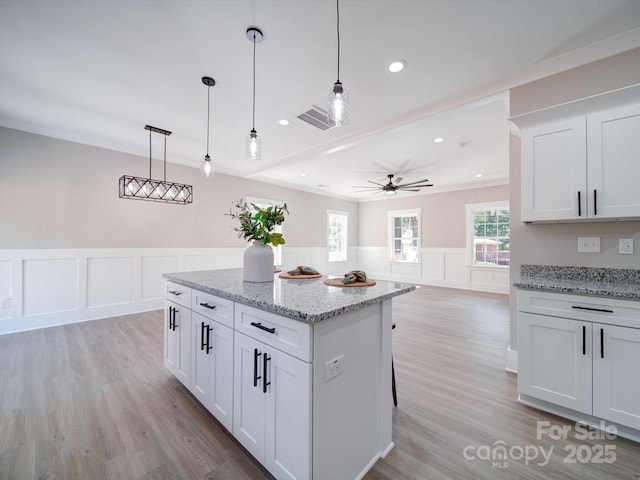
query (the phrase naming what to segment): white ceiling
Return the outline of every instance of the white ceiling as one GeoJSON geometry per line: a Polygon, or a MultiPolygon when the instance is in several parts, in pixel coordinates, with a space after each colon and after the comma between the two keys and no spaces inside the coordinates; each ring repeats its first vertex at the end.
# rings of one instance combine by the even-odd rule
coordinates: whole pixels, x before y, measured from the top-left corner
{"type": "MultiPolygon", "coordinates": [[[[352,186],[385,181],[387,173],[401,174],[407,182],[428,178],[434,183],[433,192],[508,182],[508,102],[505,93],[512,86],[640,46],[640,2],[631,0],[341,0],[341,79],[351,96],[349,126],[322,131],[295,118],[314,104],[324,108],[337,73],[336,8],[334,0],[86,1],[0,0],[0,125],[148,157],[148,133],[142,129],[147,124],[173,131],[168,140],[168,161],[197,167],[206,150],[207,87],[201,83],[201,76],[212,76],[217,84],[212,88],[211,149],[216,171],[330,195],[363,200],[380,197],[354,193],[352,186]],[[249,25],[261,28],[265,40],[256,47],[256,128],[262,137],[263,159],[252,163],[244,158],[244,138],[251,128],[252,59],[253,47],[244,34],[249,25]],[[397,57],[406,60],[408,67],[398,75],[386,72],[386,64],[397,57]],[[283,117],[291,122],[286,128],[277,123],[283,117]],[[434,144],[435,136],[445,136],[446,142],[434,144]]],[[[154,146],[154,157],[161,158],[162,150],[154,146]]],[[[147,171],[121,173],[145,176],[147,171]]]]}

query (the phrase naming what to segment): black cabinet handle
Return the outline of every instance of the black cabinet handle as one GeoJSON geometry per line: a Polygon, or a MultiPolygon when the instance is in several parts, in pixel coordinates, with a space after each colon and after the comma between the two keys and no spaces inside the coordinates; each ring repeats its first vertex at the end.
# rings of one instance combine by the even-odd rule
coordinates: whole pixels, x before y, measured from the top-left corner
{"type": "Polygon", "coordinates": [[[210,336],[212,329],[212,327],[211,326],[207,326],[206,346],[206,354],[210,354],[209,353],[212,349],[213,348],[210,341],[210,336]]]}
{"type": "Polygon", "coordinates": [[[578,216],[581,216],[581,193],[582,192],[578,191],[578,216]]]}
{"type": "Polygon", "coordinates": [[[602,327],[600,330],[600,350],[601,358],[604,359],[604,331],[602,327]]]}
{"type": "Polygon", "coordinates": [[[594,204],[594,216],[597,215],[597,191],[595,188],[593,192],[594,204]]]}
{"type": "Polygon", "coordinates": [[[251,322],[250,324],[255,327],[268,332],[269,333],[274,334],[276,331],[275,327],[270,328],[263,325],[259,322],[251,322]]]}
{"type": "Polygon", "coordinates": [[[171,306],[169,307],[168,326],[169,330],[173,330],[173,307],[171,306]]]}
{"type": "Polygon", "coordinates": [[[176,323],[176,315],[179,311],[179,309],[175,307],[173,309],[173,323],[172,330],[175,331],[178,326],[176,323]]]}
{"type": "Polygon", "coordinates": [[[259,353],[257,348],[254,348],[254,377],[253,384],[255,388],[257,385],[258,380],[262,378],[261,376],[258,376],[258,357],[262,355],[263,354],[259,353]]]}
{"type": "Polygon", "coordinates": [[[573,306],[570,308],[574,309],[592,311],[606,313],[614,313],[614,310],[596,308],[588,307],[577,306],[573,306]]]}
{"type": "Polygon", "coordinates": [[[169,290],[168,294],[169,293],[170,293],[174,295],[178,296],[182,294],[182,292],[175,290],[169,290]]]}
{"type": "Polygon", "coordinates": [[[269,357],[265,352],[263,360],[263,393],[267,393],[267,386],[271,384],[271,382],[267,381],[268,367],[268,363],[271,359],[271,357],[269,357]]]}
{"type": "Polygon", "coordinates": [[[586,327],[584,324],[582,327],[583,338],[582,339],[582,354],[585,355],[586,355],[586,327]]]}
{"type": "Polygon", "coordinates": [[[214,305],[209,305],[208,303],[204,302],[199,305],[212,310],[216,308],[216,306],[214,305]]]}
{"type": "Polygon", "coordinates": [[[204,351],[206,347],[205,340],[204,332],[206,327],[205,322],[201,322],[201,336],[200,334],[201,342],[201,351],[204,351]]]}

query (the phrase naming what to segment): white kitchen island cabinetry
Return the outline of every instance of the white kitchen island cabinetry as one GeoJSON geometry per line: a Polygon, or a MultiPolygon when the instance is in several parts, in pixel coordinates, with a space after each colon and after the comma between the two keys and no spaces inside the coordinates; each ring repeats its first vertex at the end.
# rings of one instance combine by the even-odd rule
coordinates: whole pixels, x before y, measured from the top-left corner
{"type": "Polygon", "coordinates": [[[189,387],[191,379],[191,355],[192,351],[191,342],[191,319],[190,300],[191,290],[179,285],[167,282],[164,314],[164,364],[185,386],[189,387]]]}
{"type": "MultiPolygon", "coordinates": [[[[640,104],[633,104],[539,123],[533,122],[525,115],[513,121],[522,127],[522,166],[521,185],[522,197],[521,218],[525,222],[579,221],[596,220],[640,219],[640,197],[637,191],[637,179],[640,174],[640,134],[640,104]]],[[[537,111],[534,118],[545,118],[537,111]]],[[[551,110],[562,111],[562,106],[551,110]]]]}
{"type": "Polygon", "coordinates": [[[640,383],[637,379],[637,367],[640,363],[640,303],[635,301],[527,290],[518,290],[518,344],[519,358],[518,387],[521,402],[547,411],[597,426],[600,420],[614,422],[621,435],[640,441],[640,383]]]}
{"type": "Polygon", "coordinates": [[[334,287],[325,285],[322,279],[285,280],[275,277],[273,282],[253,283],[242,281],[242,269],[164,274],[168,282],[192,290],[192,364],[190,382],[185,383],[204,406],[220,419],[211,400],[214,383],[217,398],[224,399],[226,418],[220,421],[248,451],[278,479],[324,480],[361,478],[376,462],[393,448],[391,424],[392,409],[391,382],[391,298],[414,290],[413,285],[380,281],[373,287],[334,287]],[[205,356],[214,332],[210,327],[223,329],[224,360],[207,362],[205,356]],[[233,341],[233,362],[229,362],[231,337],[233,341]],[[208,324],[206,315],[219,326],[208,324]]]}

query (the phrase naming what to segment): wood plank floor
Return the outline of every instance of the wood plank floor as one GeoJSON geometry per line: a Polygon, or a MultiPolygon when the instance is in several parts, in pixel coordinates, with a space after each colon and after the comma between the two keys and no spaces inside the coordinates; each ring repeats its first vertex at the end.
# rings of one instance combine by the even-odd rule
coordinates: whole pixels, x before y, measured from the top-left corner
{"type": "MultiPolygon", "coordinates": [[[[162,360],[162,311],[156,311],[28,332],[0,336],[0,479],[259,479],[272,478],[246,452],[163,367],[162,360]]],[[[394,411],[394,449],[367,474],[366,480],[411,479],[640,479],[640,444],[625,440],[577,440],[573,422],[526,407],[516,401],[516,376],[504,371],[508,334],[508,297],[424,286],[413,293],[394,299],[394,354],[399,406],[394,411]],[[550,425],[572,427],[567,440],[536,439],[537,421],[548,421],[550,425]],[[484,460],[483,456],[503,445],[511,452],[504,460],[484,460]],[[596,463],[599,448],[616,455],[612,463],[596,463]],[[521,451],[535,452],[540,456],[528,461],[518,456],[521,451]],[[572,449],[579,449],[581,456],[570,457],[572,449]],[[540,449],[551,456],[545,464],[540,449]]]]}

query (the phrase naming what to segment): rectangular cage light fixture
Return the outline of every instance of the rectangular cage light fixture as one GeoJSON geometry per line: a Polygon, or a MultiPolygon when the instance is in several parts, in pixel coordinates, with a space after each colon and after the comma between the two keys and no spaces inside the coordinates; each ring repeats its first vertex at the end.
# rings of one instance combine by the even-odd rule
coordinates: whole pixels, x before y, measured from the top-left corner
{"type": "Polygon", "coordinates": [[[119,180],[119,197],[160,202],[183,204],[188,204],[193,202],[193,187],[189,185],[126,175],[122,175],[119,180]]]}
{"type": "Polygon", "coordinates": [[[189,185],[172,182],[166,180],[166,137],[172,134],[170,131],[147,125],[144,128],[149,131],[149,178],[126,175],[121,176],[119,180],[119,198],[125,198],[168,203],[185,204],[190,204],[193,200],[193,187],[189,185]],[[152,163],[151,146],[151,136],[152,132],[159,133],[164,135],[164,180],[157,180],[151,179],[151,167],[152,163]]]}

